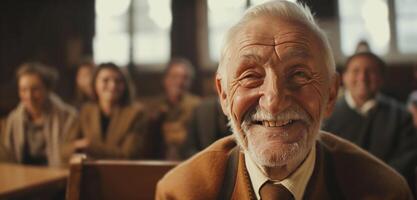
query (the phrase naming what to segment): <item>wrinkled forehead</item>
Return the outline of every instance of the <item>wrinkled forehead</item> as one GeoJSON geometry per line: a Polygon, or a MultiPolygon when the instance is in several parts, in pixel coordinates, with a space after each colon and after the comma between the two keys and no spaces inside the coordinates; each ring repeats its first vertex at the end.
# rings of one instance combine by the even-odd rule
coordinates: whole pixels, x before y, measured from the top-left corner
{"type": "Polygon", "coordinates": [[[271,17],[262,16],[251,20],[240,27],[239,30],[234,38],[232,43],[237,51],[240,52],[249,47],[257,46],[261,46],[274,48],[278,55],[286,52],[295,53],[309,54],[319,49],[320,47],[319,39],[309,27],[299,22],[283,19],[276,17],[269,18],[271,17]]]}

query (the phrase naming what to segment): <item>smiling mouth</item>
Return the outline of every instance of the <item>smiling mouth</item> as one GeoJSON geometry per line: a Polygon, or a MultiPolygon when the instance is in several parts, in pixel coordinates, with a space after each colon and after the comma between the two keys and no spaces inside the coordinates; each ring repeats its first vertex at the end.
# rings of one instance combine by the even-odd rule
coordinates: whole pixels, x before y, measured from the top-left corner
{"type": "Polygon", "coordinates": [[[257,125],[261,125],[265,127],[283,127],[291,125],[297,122],[301,120],[278,120],[280,121],[274,120],[270,120],[272,121],[266,120],[262,120],[264,121],[254,121],[253,123],[257,125]]]}

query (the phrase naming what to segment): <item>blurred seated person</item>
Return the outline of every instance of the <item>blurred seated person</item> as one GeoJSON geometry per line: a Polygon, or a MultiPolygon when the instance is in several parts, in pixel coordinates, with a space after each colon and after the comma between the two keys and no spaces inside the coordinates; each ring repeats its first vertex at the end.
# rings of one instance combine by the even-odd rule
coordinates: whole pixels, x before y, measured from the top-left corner
{"type": "Polygon", "coordinates": [[[417,135],[412,122],[412,117],[401,104],[392,98],[379,93],[383,83],[384,73],[386,66],[382,59],[370,52],[364,52],[353,55],[347,60],[342,78],[345,89],[344,97],[338,100],[332,115],[326,120],[323,129],[349,140],[353,142],[389,164],[404,176],[409,182],[411,187],[414,183],[414,170],[417,164],[417,135]]]}
{"type": "Polygon", "coordinates": [[[84,61],[78,65],[75,80],[75,84],[74,95],[72,101],[72,105],[74,105],[77,109],[81,109],[82,104],[93,100],[93,93],[91,81],[95,65],[92,61],[87,60],[85,61],[84,61]]]}
{"type": "Polygon", "coordinates": [[[64,151],[67,159],[75,152],[84,153],[89,157],[96,159],[131,159],[145,156],[145,138],[147,122],[143,108],[139,103],[133,103],[133,97],[130,83],[119,67],[112,63],[104,63],[98,66],[92,78],[94,98],[94,102],[84,104],[81,108],[78,122],[73,128],[68,138],[66,139],[67,143],[64,147],[64,151]]]}
{"type": "MultiPolygon", "coordinates": [[[[407,107],[410,113],[412,114],[414,127],[417,128],[417,90],[413,90],[415,91],[412,91],[408,98],[407,107]]],[[[413,88],[417,88],[417,63],[414,63],[413,66],[413,85],[412,83],[413,88]]]]}
{"type": "Polygon", "coordinates": [[[414,91],[410,94],[407,105],[408,110],[411,114],[413,118],[413,124],[416,129],[417,127],[417,91],[414,91]]]}
{"type": "Polygon", "coordinates": [[[156,102],[158,107],[157,110],[157,124],[159,124],[161,134],[164,141],[163,153],[165,158],[169,160],[179,160],[181,157],[180,148],[184,143],[186,138],[187,130],[186,130],[191,118],[193,110],[200,103],[200,98],[188,92],[194,73],[193,67],[188,60],[181,58],[174,58],[169,62],[165,71],[163,80],[164,94],[157,98],[156,102]]]}
{"type": "Polygon", "coordinates": [[[211,97],[203,100],[196,108],[193,113],[191,120],[189,124],[187,138],[185,143],[183,146],[183,157],[187,158],[211,145],[215,141],[228,135],[230,135],[230,131],[228,127],[228,120],[226,116],[223,112],[220,105],[219,101],[217,97],[211,97]]]}
{"type": "Polygon", "coordinates": [[[38,165],[61,166],[64,161],[61,155],[60,147],[71,126],[73,126],[77,116],[75,109],[65,103],[56,95],[52,92],[52,88],[57,78],[57,74],[54,70],[39,63],[25,63],[19,67],[17,72],[18,90],[20,101],[19,105],[8,115],[3,130],[3,145],[7,152],[14,161],[21,164],[38,165]]]}
{"type": "Polygon", "coordinates": [[[3,141],[4,137],[3,136],[4,131],[3,129],[5,126],[6,118],[0,118],[0,162],[13,162],[13,158],[11,158],[11,156],[8,152],[4,146],[4,142],[3,141]]]}

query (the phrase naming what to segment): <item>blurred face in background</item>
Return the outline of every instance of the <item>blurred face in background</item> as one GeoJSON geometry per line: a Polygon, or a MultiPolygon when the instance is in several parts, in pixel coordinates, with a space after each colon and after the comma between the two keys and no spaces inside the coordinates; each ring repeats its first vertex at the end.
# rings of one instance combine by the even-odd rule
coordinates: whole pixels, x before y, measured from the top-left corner
{"type": "Polygon", "coordinates": [[[39,76],[35,74],[24,74],[19,77],[18,82],[19,95],[21,102],[29,113],[40,113],[44,107],[45,104],[49,93],[49,91],[39,76]]]}
{"type": "Polygon", "coordinates": [[[97,95],[98,101],[101,102],[108,104],[117,104],[121,98],[121,97],[126,89],[126,86],[123,80],[123,76],[120,72],[110,69],[103,69],[98,72],[96,80],[94,85],[97,95]]]}
{"type": "Polygon", "coordinates": [[[76,84],[78,89],[81,90],[82,93],[88,96],[92,96],[92,89],[91,84],[93,72],[93,68],[91,66],[87,65],[82,65],[78,70],[76,76],[76,84]]]}
{"type": "Polygon", "coordinates": [[[409,112],[412,114],[414,127],[417,128],[417,101],[415,101],[411,103],[410,104],[408,107],[409,112]]]}
{"type": "Polygon", "coordinates": [[[177,98],[181,96],[188,90],[191,79],[191,75],[189,71],[185,65],[181,63],[175,63],[169,70],[166,74],[164,80],[164,87],[168,97],[173,98],[177,98]]]}
{"type": "Polygon", "coordinates": [[[355,103],[360,106],[368,100],[373,99],[380,89],[382,85],[383,81],[380,67],[377,61],[370,57],[363,55],[352,58],[346,67],[346,71],[343,75],[343,83],[346,88],[350,93],[355,101],[355,103]]]}

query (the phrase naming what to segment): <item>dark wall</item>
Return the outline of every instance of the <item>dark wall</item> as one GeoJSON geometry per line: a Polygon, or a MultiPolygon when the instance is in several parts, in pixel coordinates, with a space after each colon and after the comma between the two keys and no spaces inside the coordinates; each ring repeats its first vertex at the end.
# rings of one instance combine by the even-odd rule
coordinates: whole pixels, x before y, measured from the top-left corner
{"type": "Polygon", "coordinates": [[[17,102],[16,81],[14,77],[15,70],[21,63],[29,61],[41,61],[57,69],[61,74],[59,83],[56,87],[57,92],[64,97],[68,97],[71,92],[71,76],[67,76],[72,72],[71,67],[84,55],[92,55],[92,39],[94,32],[94,0],[38,0],[34,1],[26,0],[7,0],[0,2],[0,97],[0,114],[4,114],[14,107],[17,102]]]}
{"type": "Polygon", "coordinates": [[[400,63],[396,64],[392,64],[388,67],[385,75],[385,79],[384,86],[382,90],[385,94],[392,96],[401,101],[405,103],[411,91],[417,90],[417,81],[414,75],[413,63],[400,63]]]}
{"type": "MultiPolygon", "coordinates": [[[[171,57],[184,57],[190,60],[195,68],[197,74],[200,74],[201,61],[198,59],[200,52],[197,36],[198,32],[196,28],[198,21],[198,15],[202,13],[198,13],[197,6],[198,0],[176,0],[178,1],[172,0],[172,14],[173,22],[172,20],[171,39],[171,57]]],[[[192,85],[192,91],[199,94],[202,88],[200,79],[195,79],[192,85]]]]}
{"type": "Polygon", "coordinates": [[[336,0],[298,0],[298,2],[300,2],[309,6],[315,16],[319,18],[337,18],[338,16],[338,1],[336,0]]]}

